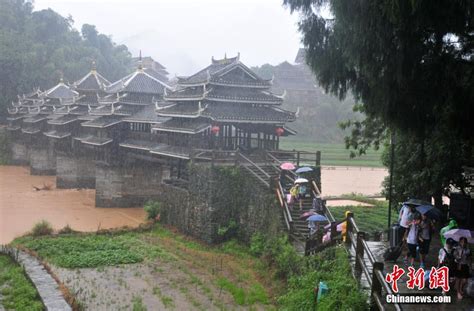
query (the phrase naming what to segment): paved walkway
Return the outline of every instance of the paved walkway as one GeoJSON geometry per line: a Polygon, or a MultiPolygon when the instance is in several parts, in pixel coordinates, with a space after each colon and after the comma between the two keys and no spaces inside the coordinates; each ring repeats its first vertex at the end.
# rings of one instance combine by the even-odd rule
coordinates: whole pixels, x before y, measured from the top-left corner
{"type": "MultiPolygon", "coordinates": [[[[53,278],[46,270],[44,266],[34,257],[22,251],[18,253],[17,263],[25,267],[25,271],[37,290],[45,306],[47,311],[72,311],[72,309],[65,300],[61,292],[57,283],[53,278]]],[[[0,304],[0,311],[4,310],[0,304]]]]}

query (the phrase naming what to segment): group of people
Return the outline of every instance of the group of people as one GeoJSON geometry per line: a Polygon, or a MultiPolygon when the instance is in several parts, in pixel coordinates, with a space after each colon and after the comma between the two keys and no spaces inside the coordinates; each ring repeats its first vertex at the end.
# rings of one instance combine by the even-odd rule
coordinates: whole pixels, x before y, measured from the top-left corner
{"type": "Polygon", "coordinates": [[[305,184],[295,183],[290,189],[290,194],[288,202],[290,204],[290,208],[293,208],[295,202],[298,202],[300,210],[304,209],[303,208],[303,201],[306,196],[307,190],[308,190],[306,185],[305,184]]]}
{"type": "MultiPolygon", "coordinates": [[[[420,256],[420,267],[425,269],[425,259],[429,252],[430,245],[435,228],[433,220],[429,218],[424,214],[419,213],[414,205],[403,205],[399,215],[399,221],[401,233],[407,246],[407,253],[404,260],[412,267],[419,251],[420,256]]],[[[450,276],[454,276],[454,288],[456,289],[458,299],[463,299],[464,288],[470,275],[471,253],[466,237],[460,237],[458,243],[451,238],[445,239],[443,234],[451,229],[456,227],[455,221],[451,221],[449,225],[440,230],[441,239],[443,246],[439,251],[438,256],[438,267],[447,266],[450,272],[450,276]]]]}

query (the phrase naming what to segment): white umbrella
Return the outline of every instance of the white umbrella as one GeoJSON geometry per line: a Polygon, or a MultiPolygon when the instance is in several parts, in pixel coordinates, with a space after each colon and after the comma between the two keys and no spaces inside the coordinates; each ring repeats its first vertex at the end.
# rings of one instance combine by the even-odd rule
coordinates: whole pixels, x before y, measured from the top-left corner
{"type": "Polygon", "coordinates": [[[308,181],[307,179],[303,178],[299,178],[295,180],[295,184],[302,183],[307,183],[308,181]]]}

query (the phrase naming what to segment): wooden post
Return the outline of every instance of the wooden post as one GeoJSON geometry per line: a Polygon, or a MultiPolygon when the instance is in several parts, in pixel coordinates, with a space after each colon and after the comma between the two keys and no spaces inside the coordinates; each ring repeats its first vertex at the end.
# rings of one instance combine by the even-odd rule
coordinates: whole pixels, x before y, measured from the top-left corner
{"type": "Polygon", "coordinates": [[[371,295],[370,296],[371,304],[370,309],[373,310],[378,310],[378,307],[375,301],[374,296],[374,295],[378,295],[382,300],[382,285],[379,280],[377,276],[377,271],[383,272],[384,266],[383,262],[374,262],[373,266],[372,279],[371,295]]]}
{"type": "Polygon", "coordinates": [[[359,258],[363,261],[364,254],[363,239],[365,239],[365,232],[359,232],[357,233],[356,250],[355,267],[354,268],[356,276],[357,279],[360,280],[360,276],[362,272],[362,268],[359,260],[357,259],[359,258]]]}
{"type": "Polygon", "coordinates": [[[330,231],[331,237],[332,240],[337,234],[337,222],[334,221],[332,222],[331,223],[330,231]]]}
{"type": "Polygon", "coordinates": [[[354,232],[353,231],[353,229],[351,219],[353,218],[354,214],[351,212],[350,211],[347,215],[346,222],[346,238],[345,240],[347,244],[351,243],[350,237],[350,233],[354,232]]]}
{"type": "Polygon", "coordinates": [[[299,168],[300,164],[300,151],[297,151],[297,165],[299,168]]]}

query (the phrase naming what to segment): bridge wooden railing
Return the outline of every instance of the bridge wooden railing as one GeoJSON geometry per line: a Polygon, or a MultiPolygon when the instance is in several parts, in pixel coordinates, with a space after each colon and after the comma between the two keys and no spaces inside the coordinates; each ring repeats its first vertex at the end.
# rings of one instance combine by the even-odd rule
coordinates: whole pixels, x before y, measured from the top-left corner
{"type": "Polygon", "coordinates": [[[387,305],[386,303],[384,294],[389,295],[395,295],[395,294],[385,280],[385,277],[383,273],[384,267],[384,263],[376,260],[375,256],[372,253],[365,238],[366,234],[358,228],[353,216],[352,212],[347,214],[346,239],[346,246],[349,251],[352,247],[355,251],[355,260],[353,270],[354,278],[360,281],[362,273],[363,273],[368,281],[370,290],[371,309],[386,310],[390,309],[403,310],[400,304],[387,305]],[[367,262],[364,257],[368,257],[368,264],[367,262]]]}

